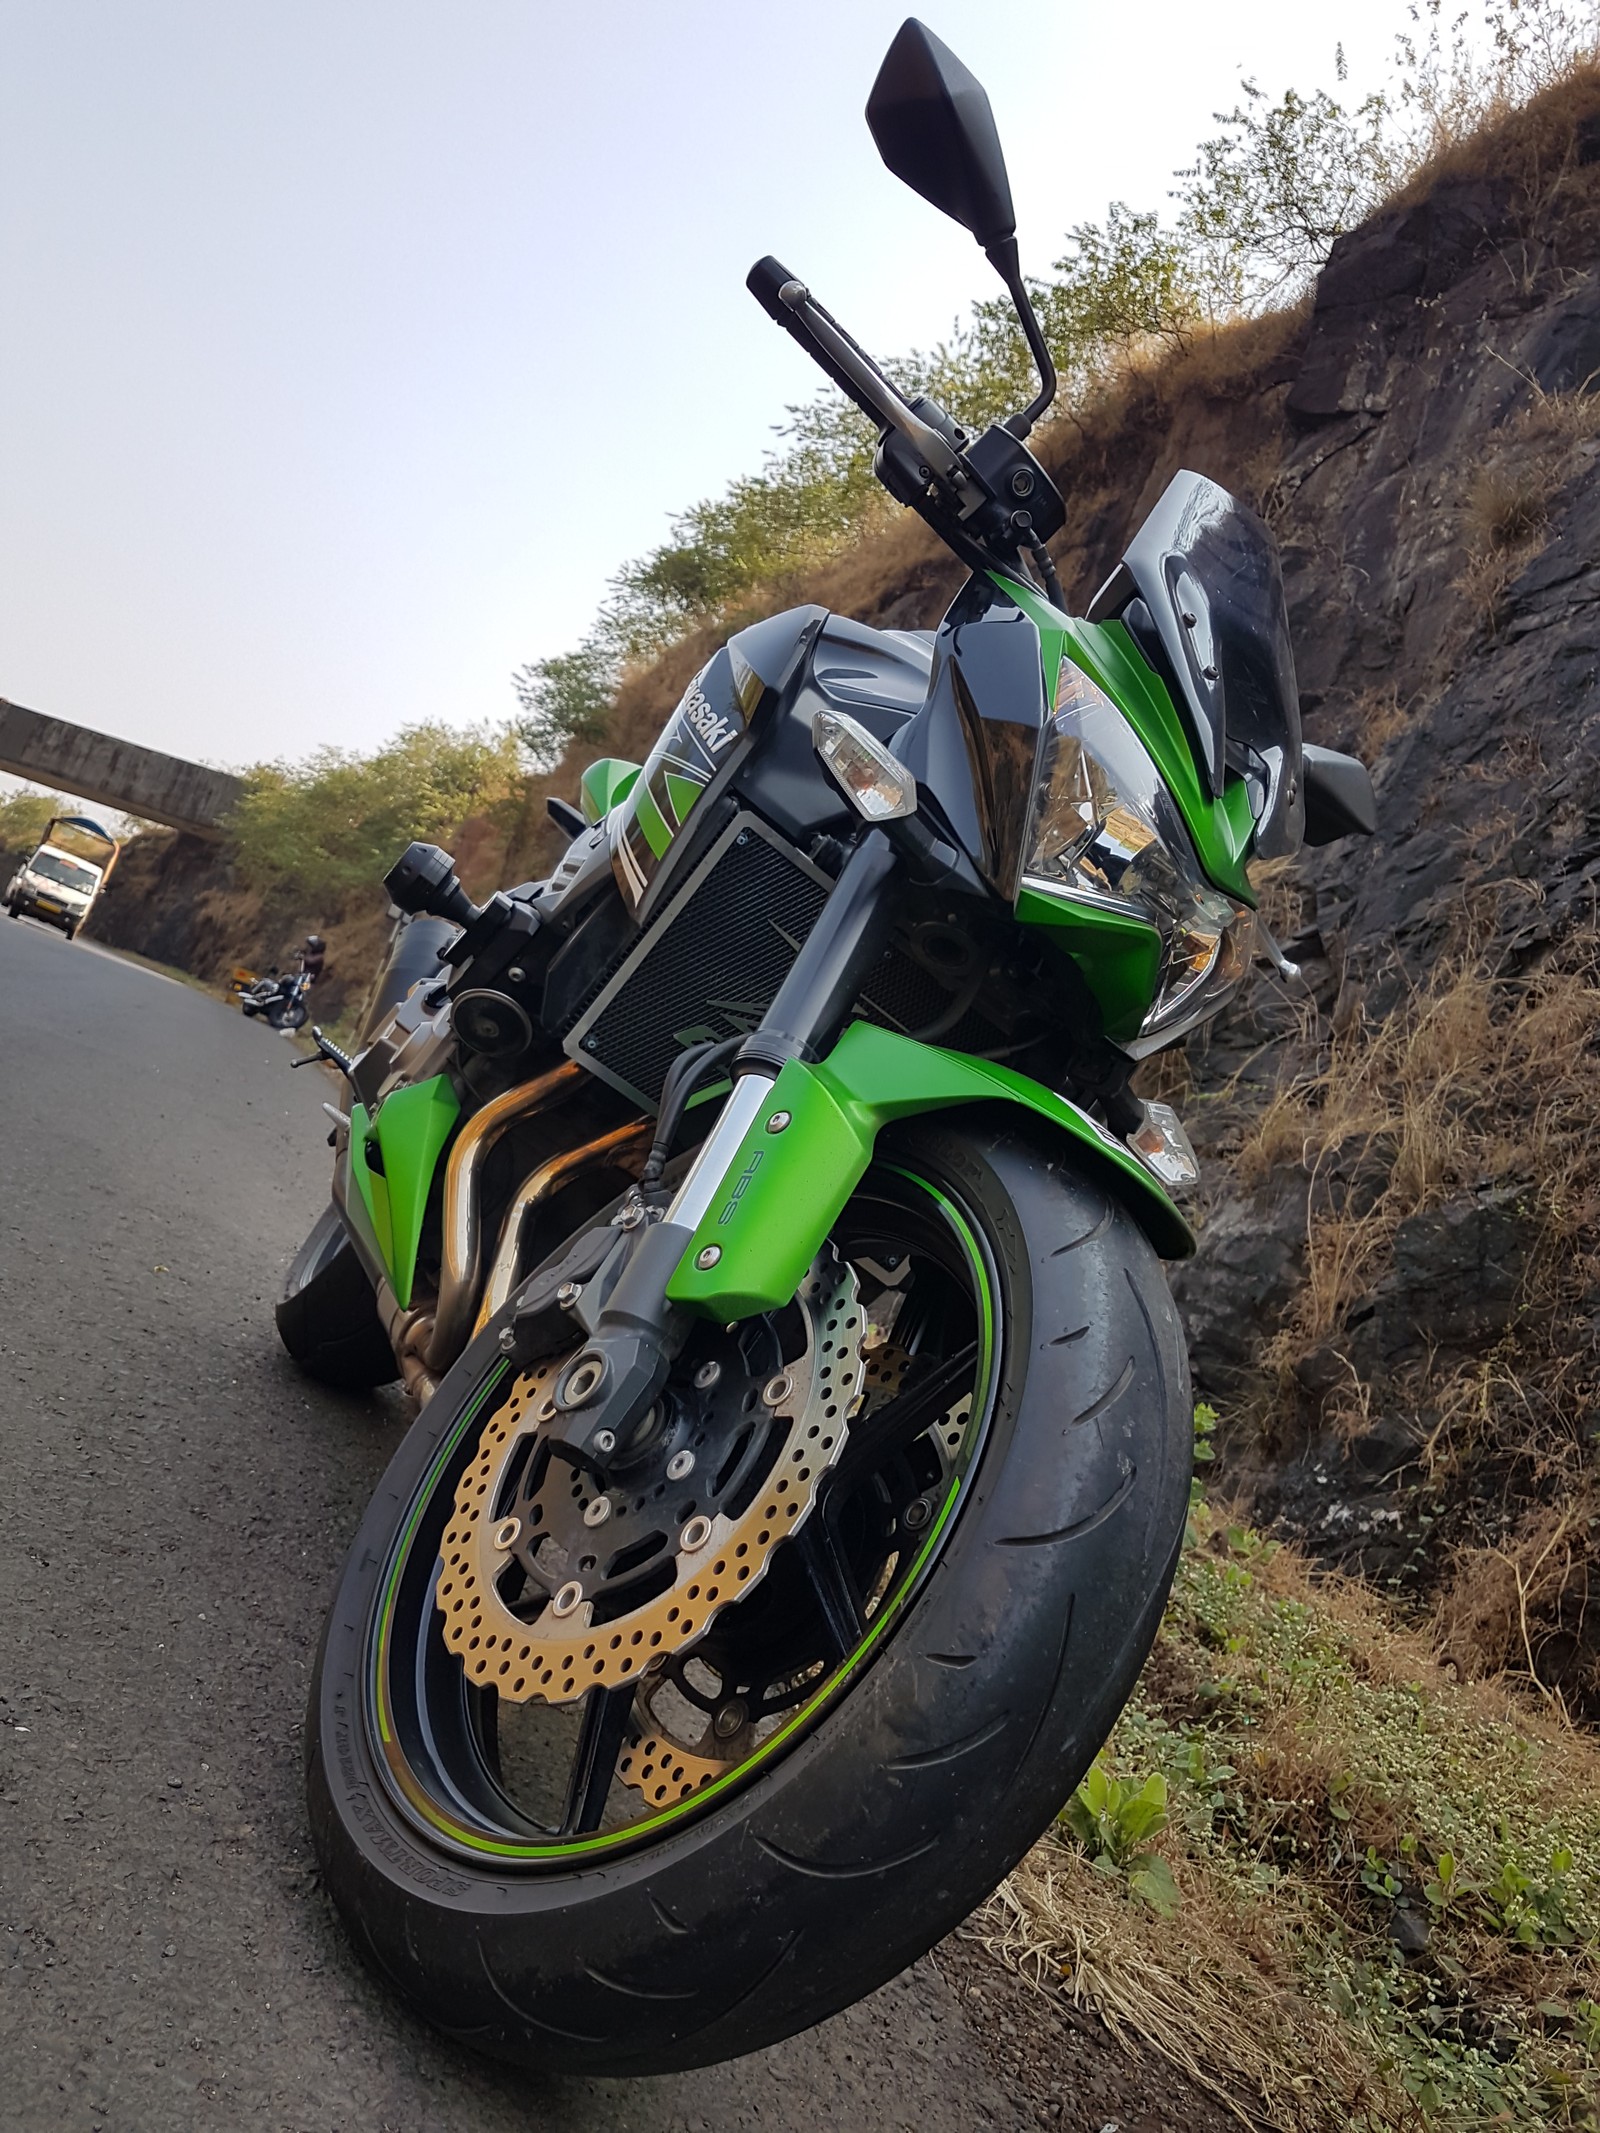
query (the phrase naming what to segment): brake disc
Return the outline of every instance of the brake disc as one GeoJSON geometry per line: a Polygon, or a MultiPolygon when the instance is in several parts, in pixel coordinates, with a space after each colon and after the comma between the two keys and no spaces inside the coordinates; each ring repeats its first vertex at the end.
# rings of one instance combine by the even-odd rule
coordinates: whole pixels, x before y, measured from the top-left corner
{"type": "MultiPolygon", "coordinates": [[[[688,1797],[736,1766],[749,1751],[753,1736],[747,1724],[728,1729],[722,1724],[729,1706],[704,1709],[662,1671],[653,1670],[640,1686],[616,1776],[655,1803],[665,1805],[688,1797]]],[[[856,1420],[858,1427],[897,1396],[912,1358],[903,1348],[881,1341],[864,1357],[862,1394],[856,1420]]],[[[926,1433],[938,1459],[942,1486],[959,1456],[971,1414],[972,1394],[964,1394],[926,1433]]]]}
{"type": "Polygon", "coordinates": [[[822,1477],[841,1457],[862,1387],[864,1322],[854,1271],[828,1251],[819,1259],[796,1296],[805,1350],[741,1403],[746,1419],[717,1475],[688,1454],[689,1438],[665,1429],[653,1448],[647,1486],[615,1485],[602,1495],[584,1472],[551,1455],[542,1441],[565,1358],[538,1365],[519,1377],[506,1404],[489,1420],[458,1486],[435,1597],[447,1642],[471,1679],[513,1702],[566,1703],[597,1687],[618,1687],[699,1638],[719,1612],[760,1583],[776,1546],[806,1523],[822,1477]]]}

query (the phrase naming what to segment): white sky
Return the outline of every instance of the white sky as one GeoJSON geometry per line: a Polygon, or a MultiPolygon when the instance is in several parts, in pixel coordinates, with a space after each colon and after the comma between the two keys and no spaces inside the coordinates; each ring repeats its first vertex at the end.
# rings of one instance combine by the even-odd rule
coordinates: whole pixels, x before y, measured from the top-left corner
{"type": "MultiPolygon", "coordinates": [[[[975,245],[882,170],[860,114],[906,0],[595,0],[583,8],[516,0],[0,0],[0,697],[177,752],[232,766],[333,744],[370,748],[407,721],[511,716],[510,669],[579,640],[615,566],[661,540],[670,514],[757,465],[787,402],[808,396],[818,375],[743,289],[751,260],[776,252],[865,343],[887,355],[936,340],[992,279],[975,245]]],[[[1331,86],[1339,37],[1357,89],[1379,78],[1404,11],[1398,0],[1351,0],[1328,14],[1271,0],[1145,0],[1123,7],[924,0],[925,18],[988,85],[1011,163],[1025,266],[1047,267],[1065,229],[1119,197],[1153,207],[1246,70],[1267,88],[1331,86]]]]}

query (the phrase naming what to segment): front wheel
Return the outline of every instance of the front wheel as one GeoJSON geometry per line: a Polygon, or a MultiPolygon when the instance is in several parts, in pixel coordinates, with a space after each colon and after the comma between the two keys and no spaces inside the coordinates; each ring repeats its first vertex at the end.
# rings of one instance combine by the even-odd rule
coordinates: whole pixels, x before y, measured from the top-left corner
{"type": "Polygon", "coordinates": [[[970,1113],[960,1124],[893,1132],[793,1307],[771,1319],[697,1330],[605,1496],[542,1443],[539,1418],[560,1360],[518,1374],[497,1352],[495,1320],[452,1371],[399,1451],[358,1531],[325,1628],[310,1699],[308,1787],[313,1831],[328,1888],[366,1954],[422,2015],[491,2056],[547,2070],[633,2076],[703,2065],[771,2044],[867,1994],[960,1923],[1046,1827],[1104,1739],[1148,1652],[1183,1530],[1191,1438],[1188,1375],[1178,1321],[1154,1252],[1126,1211],[1022,1128],[970,1113]]]}

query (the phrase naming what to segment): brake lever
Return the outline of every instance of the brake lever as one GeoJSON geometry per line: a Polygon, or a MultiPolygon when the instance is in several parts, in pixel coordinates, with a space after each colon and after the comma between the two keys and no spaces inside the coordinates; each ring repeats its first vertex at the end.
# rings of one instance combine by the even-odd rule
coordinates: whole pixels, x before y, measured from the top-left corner
{"type": "Polygon", "coordinates": [[[796,278],[785,283],[777,290],[777,301],[802,321],[810,336],[873,404],[880,419],[906,439],[932,472],[960,490],[970,479],[958,449],[940,431],[917,415],[883,373],[811,294],[805,284],[796,278]]]}

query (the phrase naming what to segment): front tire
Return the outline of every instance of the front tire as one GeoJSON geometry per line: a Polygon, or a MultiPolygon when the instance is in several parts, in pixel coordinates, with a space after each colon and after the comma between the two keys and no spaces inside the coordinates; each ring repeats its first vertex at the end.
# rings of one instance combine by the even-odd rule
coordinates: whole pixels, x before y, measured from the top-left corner
{"type": "Polygon", "coordinates": [[[392,1348],[377,1313],[373,1290],[336,1209],[330,1203],[293,1259],[274,1315],[281,1340],[301,1369],[323,1382],[347,1390],[365,1390],[394,1380],[399,1374],[392,1348]]]}
{"type": "Polygon", "coordinates": [[[971,1271],[970,1324],[981,1329],[969,1418],[971,1446],[896,1602],[773,1750],[739,1776],[644,1820],[546,1849],[454,1834],[471,1782],[431,1801],[411,1733],[429,1749],[466,1706],[485,1741],[497,1739],[492,1690],[466,1689],[432,1614],[433,1501],[451,1493],[506,1385],[492,1322],[446,1379],[397,1455],[358,1531],[323,1633],[307,1724],[310,1819],[327,1886],[364,1953],[422,2015],[490,2056],[550,2071],[637,2075],[700,2066],[764,2047],[839,2010],[898,1972],[971,1913],[1049,1823],[1099,1747],[1143,1666],[1175,1563],[1187,1502],[1191,1430],[1188,1374],[1180,1327],[1154,1252],[1125,1208],[1003,1113],[895,1131],[835,1235],[846,1258],[853,1233],[883,1266],[896,1219],[915,1238],[942,1224],[971,1271]],[[432,1682],[437,1698],[425,1721],[407,1700],[432,1682]]]}

